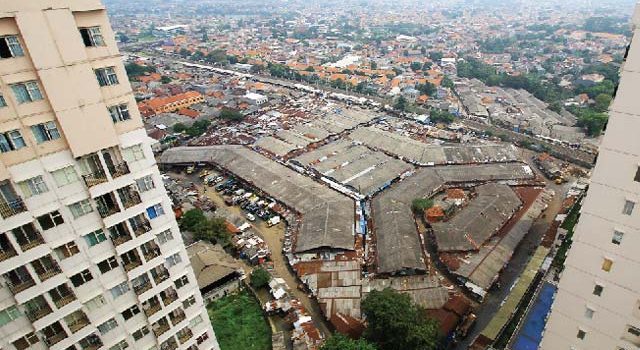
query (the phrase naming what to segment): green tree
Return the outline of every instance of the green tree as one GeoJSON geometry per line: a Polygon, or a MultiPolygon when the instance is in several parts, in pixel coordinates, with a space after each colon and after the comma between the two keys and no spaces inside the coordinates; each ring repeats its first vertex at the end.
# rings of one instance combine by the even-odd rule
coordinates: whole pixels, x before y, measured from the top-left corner
{"type": "Polygon", "coordinates": [[[130,63],[125,65],[125,69],[129,78],[134,78],[142,76],[149,73],[154,73],[156,72],[156,68],[150,66],[142,65],[135,63],[130,63]]]}
{"type": "Polygon", "coordinates": [[[379,350],[401,350],[410,349],[433,350],[437,348],[439,339],[437,322],[426,317],[425,311],[412,303],[408,295],[399,293],[387,287],[382,291],[373,291],[362,301],[362,309],[368,325],[365,334],[366,339],[378,345],[379,350]]]}
{"type": "Polygon", "coordinates": [[[310,72],[315,72],[315,68],[313,66],[309,66],[305,68],[305,71],[310,72]]]}
{"type": "Polygon", "coordinates": [[[163,75],[161,77],[161,83],[166,84],[171,83],[172,79],[167,76],[163,75]]]}
{"type": "Polygon", "coordinates": [[[429,58],[434,61],[436,62],[441,60],[444,56],[442,52],[433,51],[435,52],[429,52],[429,58]]]}
{"type": "Polygon", "coordinates": [[[223,119],[235,121],[240,121],[244,119],[244,115],[238,111],[227,108],[223,108],[220,113],[219,117],[223,119]]]}
{"type": "Polygon", "coordinates": [[[205,133],[210,125],[212,123],[208,120],[206,119],[202,119],[195,122],[189,127],[185,130],[188,135],[192,137],[196,137],[201,135],[205,133]]]}
{"type": "Polygon", "coordinates": [[[188,231],[193,232],[195,228],[203,222],[208,220],[207,219],[202,210],[197,208],[195,209],[190,209],[184,213],[180,220],[180,225],[181,229],[188,231]]]}
{"type": "Polygon", "coordinates": [[[412,201],[412,210],[417,214],[421,214],[427,209],[431,208],[434,204],[433,200],[429,199],[421,198],[417,198],[412,201]]]}
{"type": "Polygon", "coordinates": [[[259,289],[267,286],[271,279],[271,275],[263,268],[260,267],[253,270],[250,277],[250,282],[253,287],[257,289],[259,289]]]}
{"type": "Polygon", "coordinates": [[[404,111],[406,110],[408,106],[408,102],[404,96],[400,95],[396,101],[394,108],[400,111],[404,111]]]}
{"type": "Polygon", "coordinates": [[[596,96],[594,109],[599,112],[603,112],[607,111],[610,104],[612,100],[612,96],[610,95],[604,94],[600,94],[596,96]]]}
{"type": "Polygon", "coordinates": [[[431,109],[430,112],[430,120],[435,123],[443,123],[448,124],[452,123],[455,119],[454,115],[453,115],[447,111],[444,111],[436,109],[431,109]]]}
{"type": "Polygon", "coordinates": [[[181,123],[175,123],[172,128],[174,132],[179,133],[183,132],[187,130],[187,126],[185,124],[181,123]]]}
{"type": "Polygon", "coordinates": [[[447,76],[446,75],[443,79],[441,84],[443,87],[453,89],[455,86],[453,81],[447,76]]]}
{"type": "Polygon", "coordinates": [[[416,71],[421,70],[423,65],[419,62],[412,62],[410,66],[410,68],[414,71],[416,71]]]}
{"type": "Polygon", "coordinates": [[[346,337],[343,334],[336,333],[326,340],[325,343],[321,346],[320,350],[375,350],[377,349],[375,345],[370,343],[363,339],[354,340],[346,337]]]}
{"type": "Polygon", "coordinates": [[[181,48],[178,53],[181,57],[185,58],[191,55],[191,52],[188,50],[184,48],[181,48]]]}
{"type": "Polygon", "coordinates": [[[434,95],[437,91],[437,87],[433,84],[429,82],[425,82],[424,84],[418,84],[416,87],[417,91],[418,90],[423,94],[429,95],[430,96],[434,95]]]}
{"type": "Polygon", "coordinates": [[[375,61],[371,61],[370,64],[370,66],[372,70],[376,70],[377,68],[377,63],[375,61]]]}

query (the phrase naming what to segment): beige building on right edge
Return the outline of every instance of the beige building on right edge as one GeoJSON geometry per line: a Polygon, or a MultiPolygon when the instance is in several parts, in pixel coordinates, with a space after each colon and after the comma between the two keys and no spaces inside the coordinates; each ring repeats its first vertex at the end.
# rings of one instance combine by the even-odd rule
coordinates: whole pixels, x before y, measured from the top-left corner
{"type": "Polygon", "coordinates": [[[572,243],[540,348],[545,350],[574,349],[609,350],[640,349],[640,208],[638,204],[640,200],[640,27],[640,6],[633,17],[634,36],[621,71],[621,81],[614,101],[610,109],[609,120],[587,195],[583,205],[572,243]]]}

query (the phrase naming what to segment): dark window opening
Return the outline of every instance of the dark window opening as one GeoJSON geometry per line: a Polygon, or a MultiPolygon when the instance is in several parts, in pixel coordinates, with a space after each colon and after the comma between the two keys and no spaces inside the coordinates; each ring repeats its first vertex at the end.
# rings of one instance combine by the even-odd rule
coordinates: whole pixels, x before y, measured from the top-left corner
{"type": "Polygon", "coordinates": [[[80,29],[80,33],[81,35],[85,46],[88,47],[93,46],[91,39],[90,32],[89,34],[89,29],[85,28],[84,29],[80,29]]]}

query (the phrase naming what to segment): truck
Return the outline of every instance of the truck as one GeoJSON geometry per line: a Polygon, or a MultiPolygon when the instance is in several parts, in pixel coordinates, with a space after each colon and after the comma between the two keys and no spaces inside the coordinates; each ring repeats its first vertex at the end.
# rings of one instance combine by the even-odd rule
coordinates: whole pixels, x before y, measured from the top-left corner
{"type": "Polygon", "coordinates": [[[281,221],[279,216],[274,216],[267,221],[267,226],[270,227],[271,227],[278,224],[281,221]]]}

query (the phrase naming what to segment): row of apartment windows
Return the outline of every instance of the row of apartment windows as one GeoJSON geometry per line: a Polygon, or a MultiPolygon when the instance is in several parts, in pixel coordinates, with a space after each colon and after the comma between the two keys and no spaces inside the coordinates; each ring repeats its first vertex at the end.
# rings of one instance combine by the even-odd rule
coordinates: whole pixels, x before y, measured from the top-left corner
{"type": "MultiPolygon", "coordinates": [[[[0,58],[11,58],[24,56],[24,50],[17,36],[16,35],[0,36],[0,58]]],[[[99,26],[94,26],[96,27],[80,28],[79,29],[80,34],[86,47],[106,46],[104,39],[99,26]]]]}
{"type": "MultiPolygon", "coordinates": [[[[48,141],[59,139],[61,136],[56,124],[54,121],[51,121],[35,125],[30,127],[37,144],[41,144],[48,141]]],[[[20,131],[18,130],[12,130],[0,133],[0,152],[4,153],[19,149],[26,147],[26,143],[20,131]]]]}

